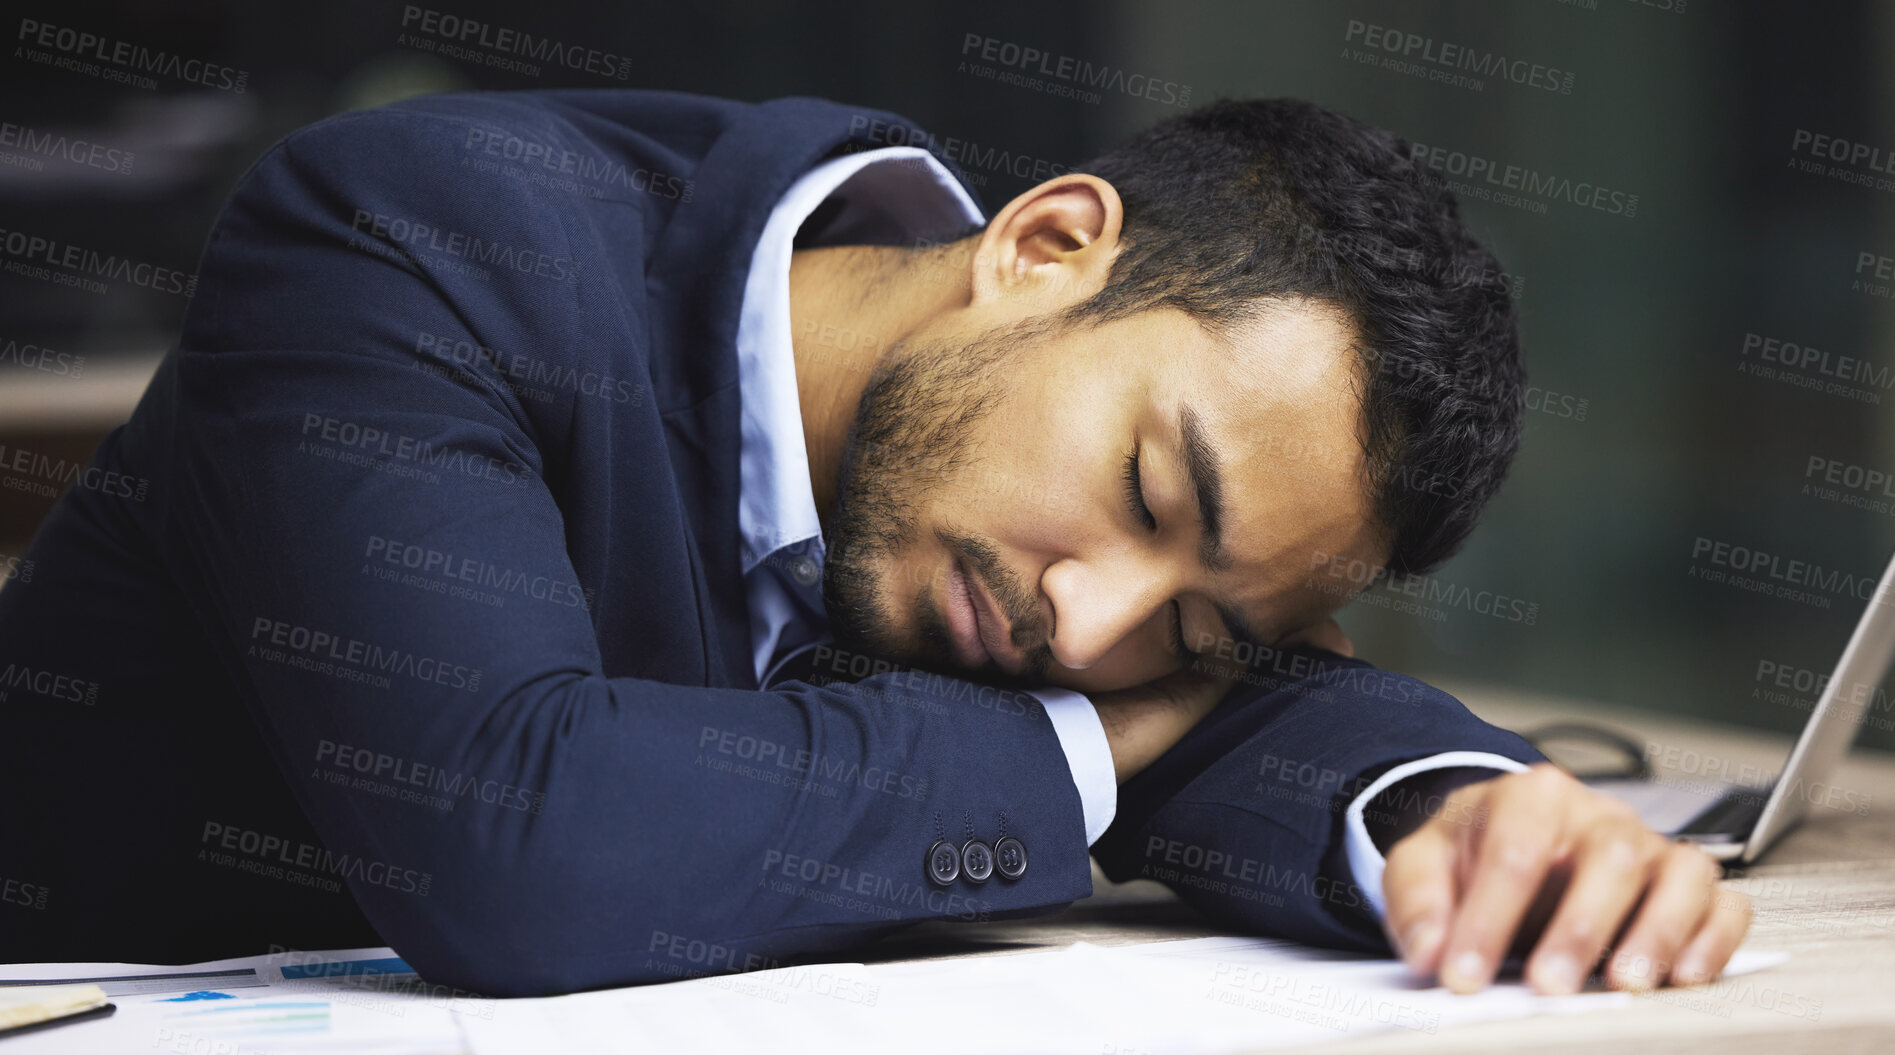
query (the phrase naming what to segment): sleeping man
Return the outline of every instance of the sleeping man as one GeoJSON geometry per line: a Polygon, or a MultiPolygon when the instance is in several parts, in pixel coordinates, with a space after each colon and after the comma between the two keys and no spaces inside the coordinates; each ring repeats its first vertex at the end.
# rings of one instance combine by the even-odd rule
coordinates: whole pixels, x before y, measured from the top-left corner
{"type": "Polygon", "coordinates": [[[1221,925],[1342,948],[1390,951],[1459,992],[1482,988],[1512,949],[1542,992],[1572,992],[1595,967],[1620,988],[1711,980],[1744,937],[1750,910],[1700,850],[1668,841],[1436,689],[1356,660],[1330,615],[1366,586],[1427,572],[1459,549],[1518,448],[1524,372],[1499,269],[1395,136],[1301,101],[1223,101],[1177,117],[985,214],[934,140],[896,115],[801,98],[751,105],[670,93],[607,90],[445,95],[330,118],[279,142],[240,181],[208,239],[178,345],[93,464],[136,487],[71,489],[26,554],[35,572],[0,591],[0,783],[16,806],[0,872],[50,892],[39,912],[0,912],[0,951],[9,960],[189,961],[270,951],[389,944],[431,981],[497,995],[561,993],[827,955],[924,919],[987,920],[1049,912],[1091,894],[1090,856],[1114,879],[1158,878],[1221,925]]]}

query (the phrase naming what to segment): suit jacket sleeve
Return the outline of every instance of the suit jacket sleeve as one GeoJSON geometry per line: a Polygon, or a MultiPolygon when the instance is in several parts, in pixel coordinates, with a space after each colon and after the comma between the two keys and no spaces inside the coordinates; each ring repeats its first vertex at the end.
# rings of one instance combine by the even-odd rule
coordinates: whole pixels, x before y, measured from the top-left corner
{"type": "Polygon", "coordinates": [[[1093,849],[1105,874],[1115,881],[1158,879],[1216,921],[1233,927],[1338,948],[1383,952],[1388,947],[1374,910],[1353,879],[1343,845],[1344,811],[1357,794],[1393,765],[1451,750],[1486,751],[1531,764],[1544,758],[1517,735],[1481,722],[1450,696],[1417,680],[1320,650],[1261,650],[1228,698],[1164,757],[1121,786],[1117,817],[1093,849]]]}
{"type": "MultiPolygon", "coordinates": [[[[417,333],[474,347],[530,342],[539,359],[558,363],[587,313],[636,310],[638,296],[596,297],[637,276],[566,275],[581,235],[555,195],[500,176],[468,182],[479,192],[441,194],[464,130],[436,117],[382,111],[342,117],[282,143],[241,184],[209,244],[184,342],[153,384],[179,407],[167,443],[180,492],[167,496],[167,544],[185,555],[184,590],[215,637],[268,745],[324,844],[317,852],[391,946],[431,981],[497,995],[543,994],[749,968],[847,945],[919,919],[982,919],[1060,906],[1092,891],[1081,807],[1056,736],[1033,697],[921,672],[889,671],[853,684],[792,682],[770,692],[606,676],[551,486],[573,487],[555,414],[522,405],[490,363],[473,356],[449,365],[416,352],[417,333]],[[931,882],[926,864],[934,840],[994,842],[1002,827],[1029,847],[1031,865],[1018,880],[931,882]],[[479,597],[490,572],[565,591],[574,603],[493,606],[479,597]],[[391,158],[411,159],[404,172],[360,179],[391,158]],[[484,262],[463,252],[478,237],[484,262]]],[[[626,426],[652,429],[654,461],[665,462],[654,413],[626,426]]]]}

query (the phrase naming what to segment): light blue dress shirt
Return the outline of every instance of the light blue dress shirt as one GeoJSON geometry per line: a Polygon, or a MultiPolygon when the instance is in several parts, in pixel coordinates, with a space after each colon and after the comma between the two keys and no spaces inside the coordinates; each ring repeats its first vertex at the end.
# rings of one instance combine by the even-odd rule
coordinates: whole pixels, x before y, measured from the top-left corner
{"type": "MultiPolygon", "coordinates": [[[[838,244],[905,244],[955,237],[986,219],[962,187],[932,155],[917,147],[890,147],[839,157],[818,165],[792,185],[771,213],[753,255],[742,302],[737,339],[742,407],[739,529],[754,662],[759,684],[768,684],[774,671],[803,652],[831,639],[819,588],[825,552],[808,467],[793,356],[789,277],[793,240],[802,223],[825,201],[835,195],[842,207],[824,230],[838,244]]],[[[1094,706],[1081,694],[1051,686],[1034,691],[1058,736],[1081,800],[1088,845],[1101,837],[1116,813],[1117,785],[1110,748],[1094,706]]],[[[1485,766],[1512,771],[1526,768],[1509,758],[1480,752],[1450,752],[1396,766],[1354,799],[1346,813],[1348,859],[1359,884],[1380,914],[1383,858],[1367,834],[1363,813],[1366,803],[1398,779],[1441,766],[1485,766]]]]}

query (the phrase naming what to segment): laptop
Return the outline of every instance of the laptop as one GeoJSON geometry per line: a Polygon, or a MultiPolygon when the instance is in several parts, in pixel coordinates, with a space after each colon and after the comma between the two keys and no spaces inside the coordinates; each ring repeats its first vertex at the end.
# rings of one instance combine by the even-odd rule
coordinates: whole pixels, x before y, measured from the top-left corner
{"type": "Polygon", "coordinates": [[[1831,778],[1854,740],[1867,708],[1877,701],[1877,690],[1895,657],[1895,560],[1891,560],[1842,652],[1778,778],[1768,787],[1706,782],[1692,785],[1622,778],[1588,780],[1586,784],[1630,804],[1651,829],[1697,844],[1717,860],[1741,864],[1756,860],[1780,837],[1802,820],[1812,802],[1835,796],[1831,778]]]}

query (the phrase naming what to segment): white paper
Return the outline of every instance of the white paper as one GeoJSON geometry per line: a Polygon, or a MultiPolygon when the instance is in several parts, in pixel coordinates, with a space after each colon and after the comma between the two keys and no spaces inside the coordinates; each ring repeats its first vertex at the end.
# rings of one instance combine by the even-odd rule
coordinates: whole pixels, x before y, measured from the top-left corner
{"type": "Polygon", "coordinates": [[[283,953],[178,966],[100,963],[0,964],[0,984],[31,980],[92,981],[104,988],[118,1011],[110,1017],[54,1027],[1,1041],[0,1055],[26,1055],[132,1051],[202,1055],[276,1055],[280,1053],[361,1052],[373,1055],[448,1055],[472,1050],[459,1020],[467,1016],[491,1015],[499,1002],[432,989],[421,992],[419,980],[387,948],[283,953]]]}
{"type": "MultiPolygon", "coordinates": [[[[817,964],[540,999],[488,1000],[420,984],[385,948],[280,954],[177,967],[113,964],[0,965],[1,979],[101,980],[120,1010],[110,1019],[74,1024],[9,1040],[0,1055],[141,1051],[236,1055],[335,1052],[495,1055],[545,1052],[722,1052],[766,1046],[772,1055],[942,1052],[1211,1053],[1291,1046],[1398,1029],[1434,1033],[1462,1023],[1623,1007],[1633,997],[1609,990],[1542,998],[1518,981],[1498,983],[1473,996],[1457,996],[1413,978],[1398,961],[1336,953],[1267,938],[1221,937],[1109,947],[1083,943],[1045,952],[877,964],[817,964]]],[[[1728,977],[1776,965],[1786,954],[1741,950],[1724,972],[1728,977]]]]}

